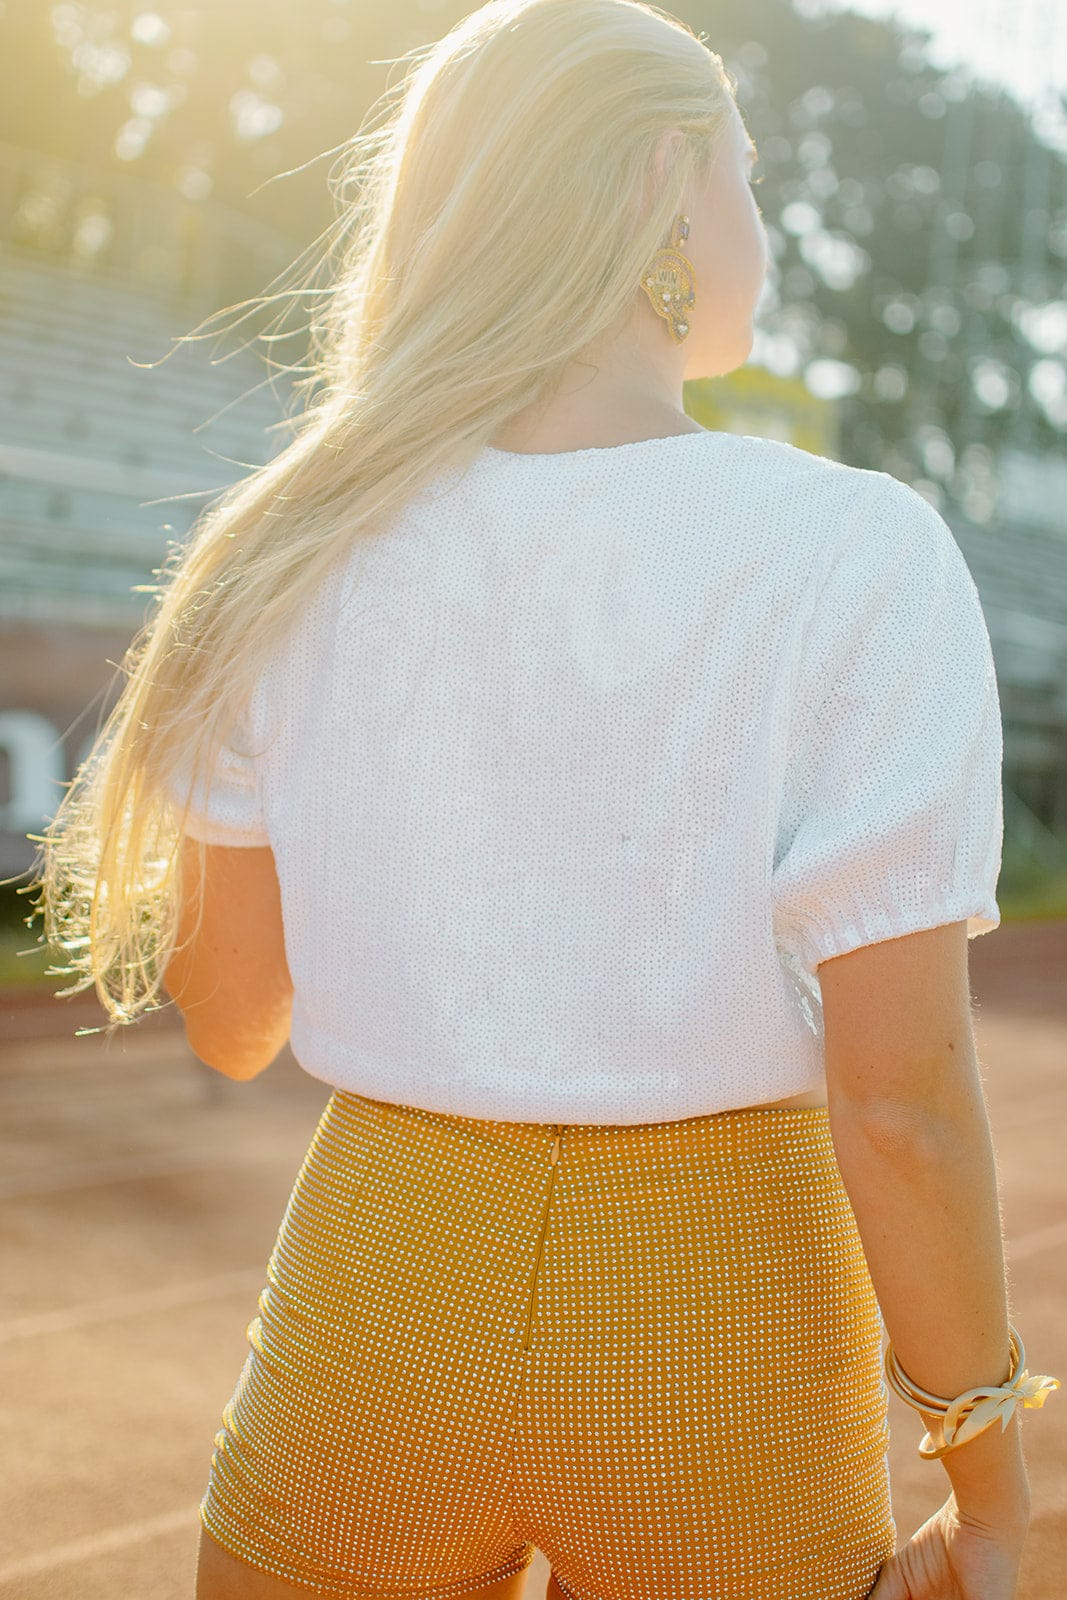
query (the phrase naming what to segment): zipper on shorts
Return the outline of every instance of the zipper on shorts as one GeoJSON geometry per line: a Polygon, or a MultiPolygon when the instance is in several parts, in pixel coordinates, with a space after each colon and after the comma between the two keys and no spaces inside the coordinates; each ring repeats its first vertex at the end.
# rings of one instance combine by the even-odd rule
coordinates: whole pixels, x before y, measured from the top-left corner
{"type": "Polygon", "coordinates": [[[546,1234],[560,1148],[560,1139],[563,1125],[557,1123],[549,1156],[549,1179],[535,1259],[530,1290],[526,1324],[522,1347],[525,1350],[529,1348],[538,1275],[546,1234]]]}

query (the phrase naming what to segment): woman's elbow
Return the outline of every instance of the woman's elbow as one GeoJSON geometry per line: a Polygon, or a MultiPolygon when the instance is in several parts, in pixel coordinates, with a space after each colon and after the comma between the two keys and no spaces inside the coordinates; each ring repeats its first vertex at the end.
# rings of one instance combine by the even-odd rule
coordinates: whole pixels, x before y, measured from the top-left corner
{"type": "Polygon", "coordinates": [[[272,1040],[241,1041],[234,1037],[209,1037],[192,1029],[186,1024],[186,1040],[191,1050],[205,1065],[234,1081],[247,1081],[260,1075],[276,1060],[288,1038],[288,1027],[284,1037],[277,1037],[272,1040]]]}

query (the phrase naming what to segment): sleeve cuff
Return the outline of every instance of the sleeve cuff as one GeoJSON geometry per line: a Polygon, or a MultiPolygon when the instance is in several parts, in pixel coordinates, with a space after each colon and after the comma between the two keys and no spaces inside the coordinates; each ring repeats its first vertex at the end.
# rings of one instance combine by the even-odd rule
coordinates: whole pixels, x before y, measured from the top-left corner
{"type": "Polygon", "coordinates": [[[813,975],[819,963],[862,947],[960,921],[967,921],[967,940],[999,927],[1001,915],[996,899],[991,894],[977,898],[973,896],[949,898],[911,913],[873,911],[864,916],[840,920],[829,926],[795,922],[779,927],[777,943],[813,975]]]}
{"type": "Polygon", "coordinates": [[[268,832],[262,826],[250,826],[226,825],[200,818],[191,810],[180,831],[185,835],[212,844],[245,847],[268,846],[271,842],[268,832]]]}

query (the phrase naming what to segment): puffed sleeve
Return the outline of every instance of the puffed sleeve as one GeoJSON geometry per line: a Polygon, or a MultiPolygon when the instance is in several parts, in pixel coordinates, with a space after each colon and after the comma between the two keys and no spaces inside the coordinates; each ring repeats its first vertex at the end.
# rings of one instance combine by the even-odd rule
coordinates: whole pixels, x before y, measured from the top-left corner
{"type": "Polygon", "coordinates": [[[182,825],[182,832],[211,844],[239,846],[261,846],[271,843],[262,808],[259,776],[254,758],[250,715],[247,708],[238,718],[221,749],[208,779],[190,788],[187,770],[174,774],[166,784],[168,795],[180,818],[187,793],[190,801],[189,811],[182,825]]]}
{"type": "Polygon", "coordinates": [[[1002,850],[1002,723],[992,650],[978,592],[955,538],[940,514],[912,487],[881,473],[874,494],[865,497],[863,514],[833,556],[805,631],[772,877],[773,924],[777,949],[811,981],[820,962],[858,947],[966,919],[968,938],[989,931],[1001,921],[995,896],[1002,850]]]}

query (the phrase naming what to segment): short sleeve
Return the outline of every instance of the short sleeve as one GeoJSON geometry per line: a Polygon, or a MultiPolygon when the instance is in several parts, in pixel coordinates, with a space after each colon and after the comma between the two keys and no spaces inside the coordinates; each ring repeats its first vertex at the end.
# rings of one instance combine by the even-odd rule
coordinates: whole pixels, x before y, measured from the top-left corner
{"type": "Polygon", "coordinates": [[[876,494],[865,497],[863,515],[830,564],[805,632],[772,878],[772,908],[776,946],[802,973],[814,977],[818,963],[864,945],[966,919],[969,937],[989,931],[1001,921],[995,895],[1002,850],[1002,725],[994,661],[979,594],[955,538],[942,517],[917,491],[886,474],[876,494]]]}
{"type": "Polygon", "coordinates": [[[190,802],[189,811],[182,825],[182,832],[211,844],[239,846],[262,846],[271,843],[263,814],[259,776],[253,756],[249,716],[247,711],[239,717],[220,751],[208,780],[197,783],[190,792],[187,772],[176,774],[167,782],[167,792],[179,815],[187,794],[190,802]]]}

